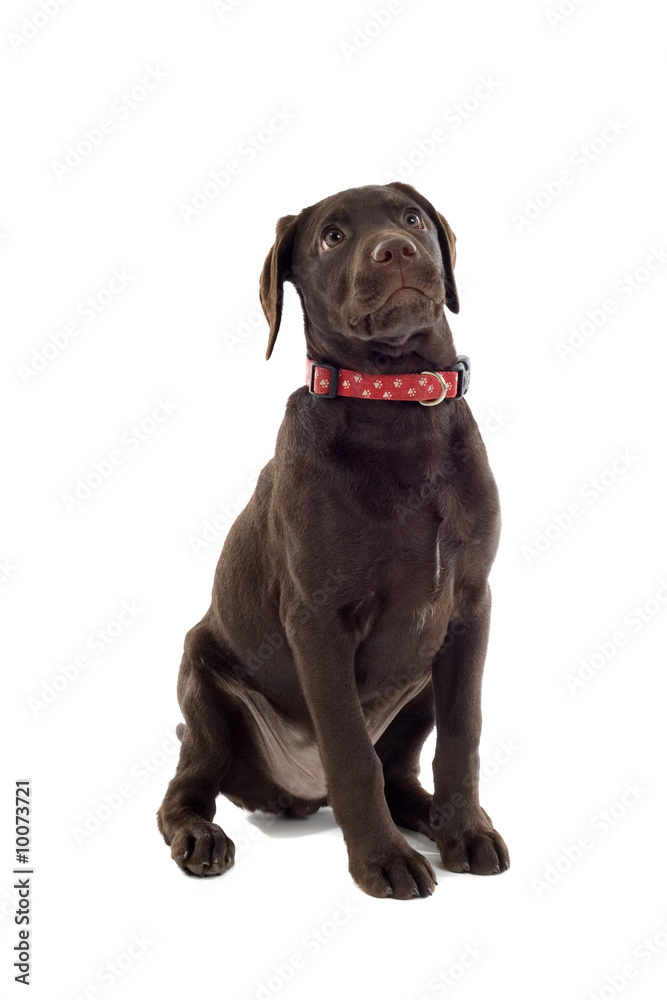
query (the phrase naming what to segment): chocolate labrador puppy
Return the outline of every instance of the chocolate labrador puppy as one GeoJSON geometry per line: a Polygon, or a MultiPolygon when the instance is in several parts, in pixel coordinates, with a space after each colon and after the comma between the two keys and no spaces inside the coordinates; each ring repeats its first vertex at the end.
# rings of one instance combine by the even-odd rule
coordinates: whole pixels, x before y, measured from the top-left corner
{"type": "Polygon", "coordinates": [[[290,395],[273,458],[263,470],[251,500],[230,529],[216,569],[211,608],[186,637],[177,693],[185,721],[179,763],[158,814],[159,827],[180,869],[196,876],[220,875],[234,863],[234,845],[213,819],[218,792],[243,808],[303,817],[329,804],[344,834],[352,877],[367,894],[401,899],[430,895],[437,881],[430,863],[403,838],[399,826],[431,836],[448,871],[493,874],[509,868],[508,852],[478,798],[481,682],[488,636],[491,600],[487,577],[497,549],[500,522],[497,490],[477,426],[462,395],[467,387],[468,359],[457,358],[443,306],[459,311],[454,275],[455,237],[445,219],[411,185],[396,183],[345,190],[280,221],[260,279],[260,299],[270,327],[269,358],[280,326],[284,280],[294,283],[304,310],[309,382],[290,395]],[[437,726],[433,796],[419,784],[420,751],[435,722],[437,726]]]}

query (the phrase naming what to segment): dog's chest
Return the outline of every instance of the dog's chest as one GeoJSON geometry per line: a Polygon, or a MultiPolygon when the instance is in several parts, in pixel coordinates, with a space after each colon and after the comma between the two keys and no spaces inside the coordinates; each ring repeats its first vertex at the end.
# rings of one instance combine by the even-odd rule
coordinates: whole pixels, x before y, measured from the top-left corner
{"type": "Polygon", "coordinates": [[[482,540],[476,512],[470,509],[462,492],[454,484],[441,481],[423,483],[419,489],[412,489],[399,496],[389,516],[384,535],[387,548],[387,561],[386,566],[389,588],[401,598],[411,596],[413,604],[419,608],[433,605],[444,593],[449,594],[456,584],[461,565],[470,549],[476,547],[482,540]]]}

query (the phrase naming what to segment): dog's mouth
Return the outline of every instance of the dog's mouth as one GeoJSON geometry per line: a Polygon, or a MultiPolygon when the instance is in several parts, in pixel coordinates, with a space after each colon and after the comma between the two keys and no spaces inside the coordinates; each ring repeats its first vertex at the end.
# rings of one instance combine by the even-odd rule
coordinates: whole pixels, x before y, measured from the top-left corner
{"type": "Polygon", "coordinates": [[[392,299],[402,295],[402,293],[415,293],[428,299],[433,302],[433,298],[427,294],[424,290],[416,286],[403,285],[390,293],[387,297],[382,305],[384,305],[392,299]]]}
{"type": "MultiPolygon", "coordinates": [[[[435,305],[438,305],[444,302],[444,297],[436,298],[423,289],[415,285],[402,285],[392,290],[378,305],[370,309],[367,313],[354,317],[350,321],[350,325],[354,326],[361,322],[368,316],[374,315],[386,307],[389,303],[393,301],[397,304],[403,302],[418,301],[420,297],[435,305]]],[[[368,305],[374,305],[370,301],[368,305]]]]}
{"type": "Polygon", "coordinates": [[[406,343],[411,337],[423,331],[425,327],[432,326],[444,301],[444,296],[435,297],[432,291],[411,285],[403,285],[392,290],[379,305],[367,312],[351,317],[349,321],[350,331],[353,335],[365,340],[373,339],[400,346],[406,343]]]}

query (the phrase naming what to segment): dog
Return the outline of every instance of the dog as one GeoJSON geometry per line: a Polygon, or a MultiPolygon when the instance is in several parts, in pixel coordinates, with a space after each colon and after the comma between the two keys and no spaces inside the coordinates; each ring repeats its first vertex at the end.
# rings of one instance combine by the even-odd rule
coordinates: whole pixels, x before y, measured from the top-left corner
{"type": "Polygon", "coordinates": [[[228,531],[215,573],[211,607],[186,636],[177,694],[185,722],[177,730],[182,741],[177,769],[158,812],[158,826],[178,866],[190,876],[218,876],[234,864],[234,844],[213,820],[219,792],[243,809],[303,817],[329,805],[346,841],[351,878],[370,896],[403,899],[430,896],[437,882],[432,866],[401,834],[399,827],[424,833],[436,843],[445,870],[483,875],[502,872],[510,866],[506,845],[479,803],[480,700],[491,604],[488,576],[499,543],[499,498],[479,431],[464,397],[469,375],[469,360],[457,356],[444,309],[460,310],[454,275],[455,237],[445,218],[414,187],[397,182],[349,189],[280,220],[260,277],[260,301],[269,325],[268,360],[280,329],[284,281],[292,282],[303,306],[308,381],[289,396],[273,457],[260,474],[254,494],[228,531]],[[419,782],[421,748],[436,724],[433,796],[419,782]]]}

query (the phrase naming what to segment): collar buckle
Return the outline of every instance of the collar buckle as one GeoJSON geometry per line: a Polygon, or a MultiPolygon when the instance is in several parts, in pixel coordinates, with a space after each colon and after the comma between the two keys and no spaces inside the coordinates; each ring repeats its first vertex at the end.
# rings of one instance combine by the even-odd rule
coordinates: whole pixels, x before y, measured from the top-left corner
{"type": "Polygon", "coordinates": [[[321,363],[317,363],[313,361],[311,363],[308,382],[308,390],[311,395],[322,398],[333,398],[337,396],[339,376],[339,370],[333,366],[321,363]],[[328,391],[324,392],[316,391],[314,385],[315,382],[316,370],[326,369],[329,373],[329,382],[328,391]]]}
{"type": "Polygon", "coordinates": [[[457,389],[456,396],[451,398],[457,399],[461,398],[468,390],[470,382],[470,369],[471,365],[469,357],[464,355],[457,355],[457,364],[445,370],[450,371],[454,371],[458,372],[457,389]]]}

